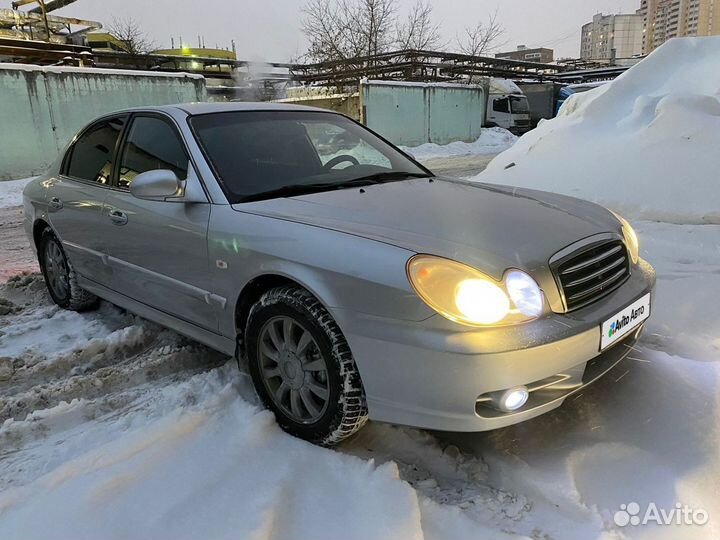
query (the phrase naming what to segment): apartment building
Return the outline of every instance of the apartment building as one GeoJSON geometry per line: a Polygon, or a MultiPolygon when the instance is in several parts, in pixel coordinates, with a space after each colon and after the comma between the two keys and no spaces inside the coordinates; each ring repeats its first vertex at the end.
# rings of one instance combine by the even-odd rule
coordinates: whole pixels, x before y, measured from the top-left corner
{"type": "Polygon", "coordinates": [[[667,40],[675,37],[720,35],[720,0],[641,0],[641,6],[637,13],[643,17],[643,53],[648,54],[661,45],[667,40]]]}
{"type": "Polygon", "coordinates": [[[628,59],[643,53],[643,16],[638,14],[628,14],[604,15],[600,13],[595,15],[592,21],[582,26],[581,49],[580,58],[590,60],[628,59]]]}

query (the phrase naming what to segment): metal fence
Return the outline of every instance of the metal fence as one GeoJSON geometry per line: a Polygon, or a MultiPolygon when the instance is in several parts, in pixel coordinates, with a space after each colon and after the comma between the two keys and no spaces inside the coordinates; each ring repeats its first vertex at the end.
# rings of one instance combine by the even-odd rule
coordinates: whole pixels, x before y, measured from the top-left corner
{"type": "Polygon", "coordinates": [[[5,64],[0,64],[0,180],[25,177],[41,173],[55,160],[59,152],[77,131],[94,117],[111,111],[133,106],[154,105],[206,100],[205,80],[201,76],[184,74],[158,74],[146,72],[5,64]]]}
{"type": "Polygon", "coordinates": [[[364,81],[361,85],[361,99],[363,120],[366,125],[396,144],[406,146],[416,146],[429,142],[440,144],[446,144],[456,141],[471,142],[479,138],[485,118],[486,90],[483,86],[459,85],[440,83],[410,83],[379,81],[364,81]]]}

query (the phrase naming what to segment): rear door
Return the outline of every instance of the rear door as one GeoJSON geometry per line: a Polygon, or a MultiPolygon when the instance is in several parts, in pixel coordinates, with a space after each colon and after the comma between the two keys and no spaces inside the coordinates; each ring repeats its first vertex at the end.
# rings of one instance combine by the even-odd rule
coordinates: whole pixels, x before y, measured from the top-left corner
{"type": "Polygon", "coordinates": [[[67,255],[78,273],[87,278],[100,283],[106,283],[109,278],[107,268],[103,263],[104,239],[100,231],[102,209],[105,198],[110,191],[112,172],[121,135],[127,121],[127,114],[101,119],[85,129],[68,150],[59,176],[52,180],[48,201],[49,221],[62,243],[67,255]]]}
{"type": "Polygon", "coordinates": [[[181,200],[164,201],[144,200],[134,197],[129,190],[134,178],[141,173],[158,169],[169,169],[189,184],[199,184],[199,179],[190,160],[185,144],[171,119],[160,114],[136,113],[132,118],[119,152],[117,172],[113,188],[106,197],[102,213],[105,248],[114,277],[111,287],[118,292],[144,304],[211,331],[217,331],[217,304],[209,290],[207,235],[211,207],[209,203],[185,202],[181,200]]]}

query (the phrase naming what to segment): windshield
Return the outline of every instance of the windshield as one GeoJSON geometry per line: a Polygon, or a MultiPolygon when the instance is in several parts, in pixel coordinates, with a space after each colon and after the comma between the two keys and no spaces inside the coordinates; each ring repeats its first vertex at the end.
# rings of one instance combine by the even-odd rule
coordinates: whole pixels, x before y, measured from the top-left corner
{"type": "Polygon", "coordinates": [[[415,164],[398,150],[348,118],[334,113],[285,111],[240,111],[193,116],[190,121],[197,139],[231,202],[244,202],[288,194],[299,194],[387,181],[398,181],[413,177],[430,176],[427,171],[415,164]]]}
{"type": "Polygon", "coordinates": [[[528,101],[526,97],[519,97],[511,96],[511,108],[513,113],[530,113],[529,105],[528,101]]]}

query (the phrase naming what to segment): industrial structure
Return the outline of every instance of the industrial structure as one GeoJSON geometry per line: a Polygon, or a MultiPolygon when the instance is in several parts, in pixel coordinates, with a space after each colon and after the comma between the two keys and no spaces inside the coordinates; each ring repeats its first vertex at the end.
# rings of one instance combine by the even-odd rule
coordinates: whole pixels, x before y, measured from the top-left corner
{"type": "Polygon", "coordinates": [[[24,40],[36,40],[59,44],[78,44],[84,34],[90,31],[102,28],[102,24],[98,22],[54,15],[50,13],[77,0],[18,0],[12,3],[13,9],[0,9],[0,37],[24,40]],[[30,4],[38,5],[24,12],[17,9],[30,4]]]}
{"type": "Polygon", "coordinates": [[[489,77],[547,79],[566,70],[565,66],[554,64],[548,64],[445,52],[410,49],[369,56],[310,64],[298,64],[291,66],[292,79],[302,83],[336,87],[355,85],[363,78],[429,82],[472,82],[473,77],[489,77]]]}
{"type": "Polygon", "coordinates": [[[582,26],[582,32],[580,58],[588,60],[608,60],[616,64],[619,59],[626,60],[641,56],[643,51],[643,16],[638,14],[618,14],[604,15],[600,13],[594,16],[592,21],[582,26]]]}
{"type": "Polygon", "coordinates": [[[472,83],[484,77],[541,82],[552,81],[569,83],[588,82],[613,78],[624,69],[613,67],[613,62],[605,58],[588,58],[578,62],[553,62],[553,50],[544,48],[530,49],[521,45],[518,50],[499,54],[495,57],[469,55],[449,52],[409,49],[368,56],[312,64],[258,63],[238,59],[234,48],[206,48],[202,39],[198,38],[198,47],[191,47],[180,40],[177,48],[174,41],[169,49],[159,49],[146,54],[130,53],[124,42],[104,29],[100,22],[58,16],[53,13],[77,0],[17,0],[11,9],[0,10],[0,62],[46,65],[63,65],[165,72],[189,72],[206,77],[208,98],[212,100],[270,100],[282,97],[288,85],[306,85],[333,88],[341,92],[358,87],[362,79],[427,82],[472,83]]]}
{"type": "Polygon", "coordinates": [[[661,45],[667,40],[675,37],[720,35],[720,0],[641,0],[641,6],[637,13],[643,17],[644,31],[643,50],[644,54],[648,54],[661,45]]]}
{"type": "Polygon", "coordinates": [[[85,33],[103,28],[100,22],[53,15],[52,12],[71,3],[76,0],[19,0],[12,3],[13,9],[0,9],[0,62],[13,62],[22,61],[26,63],[48,64],[61,63],[69,56],[79,65],[84,65],[92,54],[89,48],[83,45],[85,33]],[[27,11],[21,11],[17,8],[32,4],[36,5],[27,11]]]}

